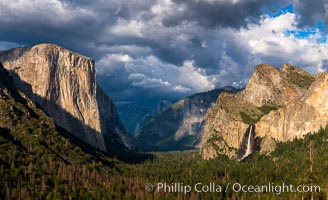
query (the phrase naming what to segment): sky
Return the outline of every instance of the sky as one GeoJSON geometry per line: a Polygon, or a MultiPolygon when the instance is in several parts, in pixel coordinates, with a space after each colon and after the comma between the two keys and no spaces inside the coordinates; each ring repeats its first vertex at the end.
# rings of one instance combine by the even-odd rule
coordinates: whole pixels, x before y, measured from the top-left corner
{"type": "Polygon", "coordinates": [[[54,43],[79,53],[92,57],[95,61],[98,82],[101,86],[116,102],[131,101],[150,103],[162,99],[173,101],[192,94],[230,85],[237,87],[244,87],[252,73],[254,67],[261,63],[265,63],[280,67],[285,63],[296,65],[314,74],[328,70],[328,48],[327,44],[328,22],[328,1],[324,0],[210,0],[96,0],[0,0],[0,50],[23,46],[28,46],[40,43],[54,43]]]}

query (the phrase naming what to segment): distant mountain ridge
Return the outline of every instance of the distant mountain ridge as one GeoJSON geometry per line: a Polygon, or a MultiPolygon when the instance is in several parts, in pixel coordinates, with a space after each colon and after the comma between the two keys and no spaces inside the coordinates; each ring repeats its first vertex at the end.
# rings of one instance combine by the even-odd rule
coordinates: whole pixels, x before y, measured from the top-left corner
{"type": "Polygon", "coordinates": [[[151,118],[170,107],[172,104],[171,102],[164,100],[160,100],[159,102],[158,100],[156,107],[154,107],[150,105],[141,105],[140,103],[134,102],[117,102],[116,105],[118,112],[119,115],[122,122],[128,130],[129,133],[133,136],[135,136],[139,134],[142,128],[151,118]]]}
{"type": "Polygon", "coordinates": [[[234,92],[240,91],[232,87],[223,87],[225,88],[215,89],[207,92],[195,94],[191,96],[184,98],[171,106],[163,112],[160,113],[153,118],[142,128],[140,133],[136,137],[139,146],[146,151],[157,150],[176,150],[191,149],[195,148],[199,145],[205,123],[205,117],[207,112],[214,104],[219,94],[223,92],[236,93],[234,92]]]}
{"type": "Polygon", "coordinates": [[[52,117],[58,125],[82,140],[87,143],[105,152],[112,143],[119,143],[131,149],[134,145],[133,140],[129,136],[120,121],[113,103],[111,99],[102,90],[96,83],[96,76],[94,62],[91,58],[75,53],[64,48],[53,44],[40,44],[30,47],[18,48],[0,52],[0,60],[13,78],[15,83],[15,87],[22,92],[36,103],[52,117]]]}

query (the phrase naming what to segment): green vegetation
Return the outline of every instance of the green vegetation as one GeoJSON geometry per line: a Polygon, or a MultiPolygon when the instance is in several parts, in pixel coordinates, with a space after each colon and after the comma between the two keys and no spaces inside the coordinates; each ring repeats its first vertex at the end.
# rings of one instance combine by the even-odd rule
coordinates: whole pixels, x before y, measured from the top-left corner
{"type": "MultiPolygon", "coordinates": [[[[322,129],[317,134],[305,136],[305,139],[287,143],[279,143],[276,151],[270,157],[260,156],[257,152],[246,162],[237,162],[221,156],[213,160],[203,161],[197,151],[154,153],[155,158],[139,164],[125,164],[114,159],[107,158],[105,159],[114,161],[110,164],[100,161],[94,161],[90,155],[85,153],[78,147],[68,143],[56,144],[67,152],[52,148],[58,155],[72,154],[66,156],[66,161],[47,150],[42,144],[34,147],[29,147],[24,144],[20,147],[1,135],[1,162],[0,173],[2,180],[0,186],[1,197],[10,198],[37,199],[41,198],[48,199],[117,199],[301,199],[303,194],[304,199],[310,199],[311,193],[283,193],[279,195],[272,193],[235,193],[230,189],[217,193],[202,193],[192,192],[185,195],[183,193],[145,192],[145,184],[165,183],[170,184],[175,182],[193,185],[199,182],[204,184],[215,183],[224,187],[228,184],[238,183],[252,185],[259,185],[271,183],[277,185],[282,183],[295,185],[306,184],[321,185],[321,192],[314,194],[315,199],[326,199],[328,174],[328,129],[322,129]],[[310,172],[309,147],[311,142],[313,146],[313,172],[310,172]],[[69,150],[65,146],[73,149],[69,150]]],[[[20,138],[16,138],[16,143],[24,142],[20,138]]],[[[31,137],[24,140],[30,141],[31,137]]]]}
{"type": "Polygon", "coordinates": [[[265,115],[272,111],[273,110],[277,110],[278,108],[278,106],[272,103],[267,103],[262,106],[258,108],[261,112],[264,116],[265,115]]]}
{"type": "Polygon", "coordinates": [[[275,104],[271,102],[267,102],[263,105],[260,107],[258,107],[244,100],[240,95],[236,95],[225,93],[220,96],[220,103],[217,105],[236,120],[241,121],[246,124],[251,125],[249,124],[254,124],[260,120],[263,116],[267,114],[273,110],[277,110],[279,107],[275,104]]]}
{"type": "Polygon", "coordinates": [[[328,127],[312,135],[308,135],[303,139],[299,139],[292,142],[277,144],[277,150],[267,157],[256,152],[245,162],[238,162],[223,156],[207,161],[202,160],[198,151],[192,151],[157,153],[153,153],[154,157],[139,163],[128,164],[93,149],[84,144],[84,148],[76,144],[77,140],[68,136],[65,132],[57,128],[51,119],[30,103],[0,91],[0,196],[4,199],[303,199],[310,199],[311,193],[283,193],[279,195],[272,193],[235,193],[230,189],[216,193],[200,193],[193,191],[186,194],[174,192],[169,193],[153,191],[148,193],[145,189],[146,184],[167,183],[182,183],[186,185],[193,185],[197,183],[209,184],[214,183],[223,187],[229,184],[237,183],[252,185],[264,185],[270,183],[277,185],[283,183],[297,185],[321,185],[321,192],[313,194],[315,199],[326,199],[328,190],[328,127]]]}
{"type": "Polygon", "coordinates": [[[110,177],[119,173],[116,169],[112,167],[117,160],[109,158],[102,153],[94,150],[84,143],[84,149],[73,143],[72,140],[65,137],[61,134],[68,135],[63,131],[59,131],[52,119],[45,115],[43,111],[35,107],[32,102],[23,98],[13,90],[3,89],[1,87],[0,94],[0,175],[1,179],[0,184],[0,196],[6,199],[64,199],[77,198],[82,196],[86,198],[90,197],[98,197],[96,191],[102,189],[106,184],[110,185],[110,177]],[[93,188],[91,191],[87,190],[93,188]]]}
{"type": "Polygon", "coordinates": [[[178,150],[176,151],[182,150],[186,150],[195,149],[195,145],[199,142],[199,139],[197,135],[188,135],[178,140],[175,140],[175,133],[171,131],[166,137],[162,137],[152,132],[148,132],[144,131],[144,134],[139,136],[138,141],[141,144],[139,145],[146,144],[140,147],[142,147],[144,151],[167,151],[178,150]]]}
{"type": "Polygon", "coordinates": [[[250,124],[254,124],[258,121],[260,120],[261,115],[262,114],[256,111],[258,110],[247,110],[243,111],[240,111],[240,116],[241,118],[244,123],[250,125],[250,124]]]}
{"type": "Polygon", "coordinates": [[[207,140],[207,145],[212,146],[219,155],[226,155],[232,153],[234,153],[238,150],[229,146],[225,140],[222,137],[219,133],[214,134],[212,137],[207,140]]]}
{"type": "Polygon", "coordinates": [[[315,79],[312,75],[304,71],[299,68],[293,66],[289,66],[287,69],[287,77],[288,81],[299,87],[307,89],[309,88],[315,79]]]}
{"type": "Polygon", "coordinates": [[[273,110],[277,110],[278,108],[279,107],[272,103],[267,103],[262,106],[254,109],[248,109],[241,111],[239,111],[240,115],[241,118],[243,122],[250,125],[250,124],[254,124],[260,120],[263,116],[267,114],[273,110]]]}

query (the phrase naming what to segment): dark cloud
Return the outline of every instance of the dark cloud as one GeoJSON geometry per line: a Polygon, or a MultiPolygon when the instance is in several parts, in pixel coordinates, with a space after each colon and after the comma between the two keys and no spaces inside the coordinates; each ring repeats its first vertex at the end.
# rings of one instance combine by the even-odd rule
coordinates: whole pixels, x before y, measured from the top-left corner
{"type": "Polygon", "coordinates": [[[123,18],[130,19],[136,13],[149,9],[150,3],[144,0],[142,4],[137,1],[77,1],[73,0],[69,1],[60,1],[54,0],[46,1],[39,0],[35,1],[26,1],[23,3],[19,3],[0,1],[0,27],[1,25],[0,37],[2,41],[14,42],[24,45],[31,45],[44,42],[55,43],[83,53],[96,59],[98,59],[105,54],[97,49],[97,45],[110,45],[122,43],[133,43],[129,38],[118,38],[108,34],[107,29],[117,24],[118,18],[123,18]]]}
{"type": "Polygon", "coordinates": [[[175,3],[184,9],[171,14],[163,19],[163,24],[167,26],[173,26],[178,25],[186,21],[194,21],[198,24],[202,26],[206,26],[208,28],[213,28],[217,26],[224,27],[229,27],[238,28],[247,25],[249,21],[256,22],[260,17],[263,13],[263,9],[267,7],[271,7],[273,0],[240,0],[235,2],[230,0],[224,1],[207,1],[193,0],[189,1],[181,0],[174,0],[175,3]]]}
{"type": "MultiPolygon", "coordinates": [[[[328,26],[328,2],[325,0],[308,1],[296,0],[295,3],[295,11],[300,14],[299,15],[299,24],[301,27],[304,26],[312,26],[316,25],[318,21],[323,21],[324,25],[328,26]]],[[[327,27],[325,30],[326,34],[328,32],[327,27]]]]}
{"type": "Polygon", "coordinates": [[[297,39],[290,37],[286,39],[284,35],[285,29],[301,29],[305,27],[315,27],[319,19],[327,27],[327,4],[325,0],[312,1],[290,0],[292,1],[256,0],[124,0],[119,1],[113,0],[104,1],[100,0],[91,1],[81,0],[42,0],[10,1],[0,0],[0,49],[47,42],[57,44],[94,58],[96,62],[98,81],[103,88],[117,101],[127,101],[136,100],[140,102],[149,103],[164,99],[174,101],[184,96],[226,85],[231,85],[235,82],[245,84],[252,71],[253,67],[261,62],[273,64],[279,67],[285,62],[290,62],[316,71],[325,70],[327,63],[319,61],[327,49],[322,45],[316,44],[298,43],[297,39]],[[274,20],[266,15],[278,12],[282,8],[290,4],[294,5],[295,15],[290,15],[274,20]]]}

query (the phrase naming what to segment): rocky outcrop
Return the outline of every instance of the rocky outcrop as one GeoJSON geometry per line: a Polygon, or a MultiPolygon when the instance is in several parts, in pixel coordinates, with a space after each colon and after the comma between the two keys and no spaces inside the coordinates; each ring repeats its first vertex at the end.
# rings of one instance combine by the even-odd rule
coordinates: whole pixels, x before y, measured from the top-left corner
{"type": "Polygon", "coordinates": [[[226,87],[225,88],[213,90],[208,92],[196,94],[185,98],[179,101],[163,112],[159,114],[149,121],[149,123],[144,126],[137,138],[138,143],[146,150],[178,150],[194,148],[200,143],[200,139],[202,135],[205,122],[205,117],[208,109],[212,107],[216,99],[221,92],[237,92],[236,88],[226,87]]]}
{"type": "Polygon", "coordinates": [[[325,127],[328,123],[328,73],[321,73],[317,75],[315,80],[309,89],[301,98],[291,102],[286,106],[270,113],[262,118],[256,125],[257,127],[257,135],[261,137],[268,135],[278,141],[283,141],[283,142],[297,138],[302,138],[306,134],[317,131],[321,127],[325,127]]]}
{"type": "Polygon", "coordinates": [[[264,116],[278,109],[285,107],[291,102],[298,100],[308,89],[314,80],[314,76],[297,67],[287,64],[284,65],[282,70],[270,65],[262,64],[255,67],[254,71],[245,89],[235,95],[231,94],[220,95],[215,105],[208,113],[207,120],[201,145],[201,154],[204,159],[208,159],[213,158],[220,154],[225,154],[232,158],[235,157],[238,150],[241,146],[245,131],[249,125],[256,124],[256,134],[259,130],[256,123],[264,116]]]}
{"type": "Polygon", "coordinates": [[[126,132],[120,123],[113,104],[110,98],[105,95],[96,83],[96,77],[94,63],[92,59],[52,44],[42,44],[31,47],[14,49],[0,52],[0,60],[14,79],[16,88],[21,91],[36,103],[52,117],[58,125],[89,144],[101,150],[106,150],[104,135],[112,136],[116,134],[129,146],[126,138],[126,132]]]}
{"type": "Polygon", "coordinates": [[[243,100],[248,102],[258,107],[260,107],[268,103],[272,103],[278,106],[284,106],[289,102],[300,97],[308,88],[314,80],[312,75],[297,67],[293,66],[289,64],[284,64],[282,70],[267,64],[262,64],[255,67],[254,71],[246,86],[245,90],[239,94],[243,100]]]}
{"type": "Polygon", "coordinates": [[[276,146],[276,142],[272,137],[268,135],[269,136],[265,136],[262,140],[260,144],[260,151],[259,151],[261,155],[268,155],[270,154],[275,150],[276,146]]]}

